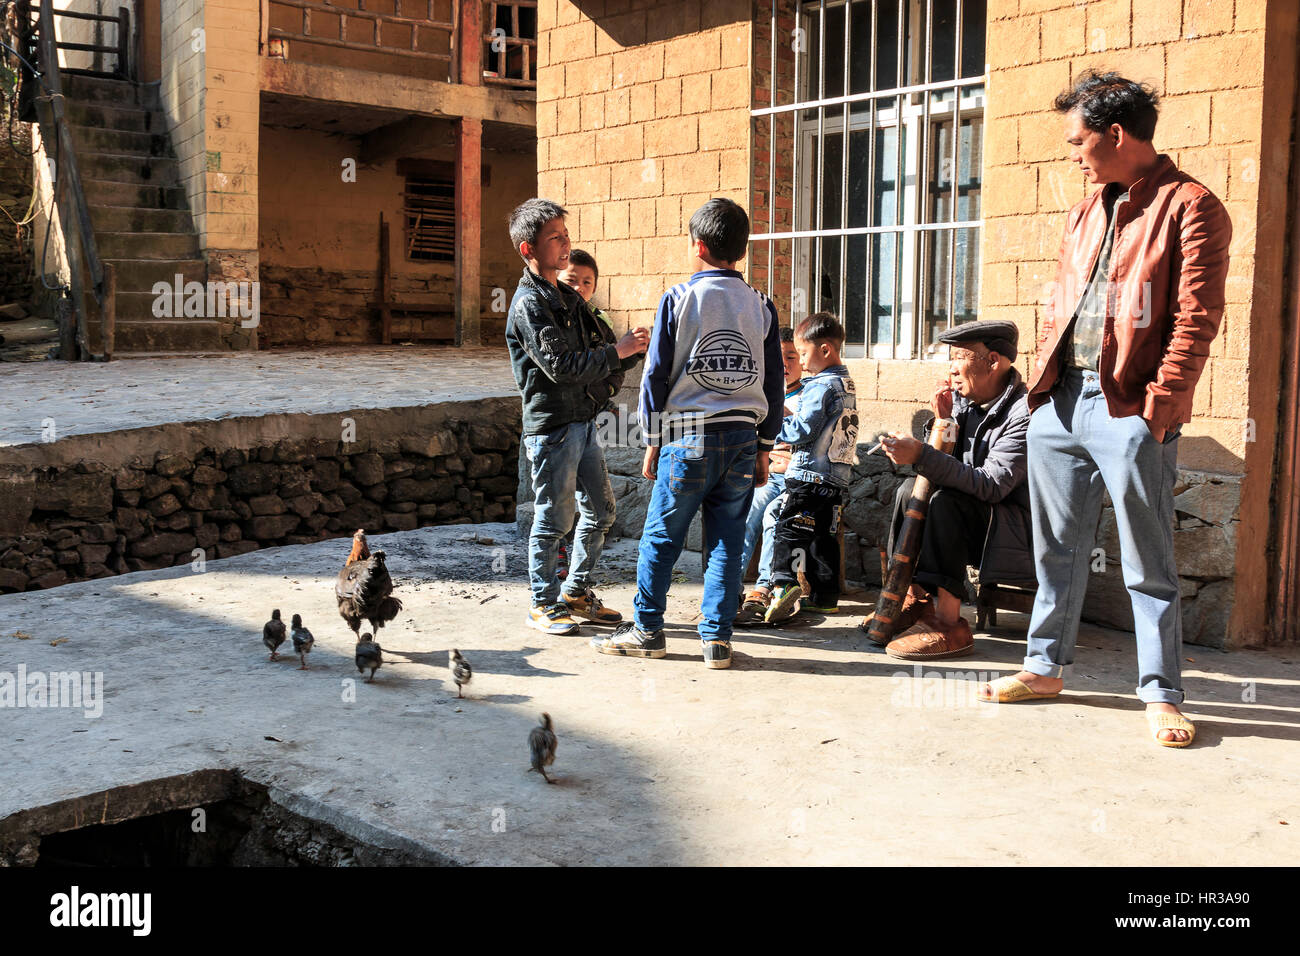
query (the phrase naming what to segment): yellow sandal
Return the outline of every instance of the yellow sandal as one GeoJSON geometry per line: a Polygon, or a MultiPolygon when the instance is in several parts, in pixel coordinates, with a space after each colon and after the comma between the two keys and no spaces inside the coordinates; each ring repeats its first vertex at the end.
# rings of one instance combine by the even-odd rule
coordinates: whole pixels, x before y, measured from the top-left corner
{"type": "Polygon", "coordinates": [[[1024,683],[1011,676],[1006,676],[988,683],[993,696],[987,697],[977,695],[978,699],[985,702],[1002,703],[1008,703],[1028,700],[1049,699],[1059,696],[1059,691],[1048,694],[1036,693],[1024,683]]]}
{"type": "Polygon", "coordinates": [[[1164,712],[1153,712],[1147,711],[1146,715],[1149,727],[1156,742],[1162,746],[1167,747],[1180,748],[1188,746],[1195,740],[1196,730],[1194,724],[1182,715],[1164,712]],[[1188,735],[1188,740],[1167,740],[1159,737],[1159,732],[1164,729],[1185,731],[1188,735]]]}

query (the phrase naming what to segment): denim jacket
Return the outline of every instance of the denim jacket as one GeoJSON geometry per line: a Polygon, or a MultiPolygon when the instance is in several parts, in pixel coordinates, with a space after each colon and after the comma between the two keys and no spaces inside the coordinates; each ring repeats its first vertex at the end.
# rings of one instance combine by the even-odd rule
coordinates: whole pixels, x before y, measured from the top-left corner
{"type": "Polygon", "coordinates": [[[782,430],[776,441],[792,445],[793,455],[785,474],[787,479],[823,484],[828,483],[844,489],[849,485],[852,466],[856,463],[858,423],[855,387],[846,367],[838,364],[804,380],[797,411],[783,420],[782,430]]]}

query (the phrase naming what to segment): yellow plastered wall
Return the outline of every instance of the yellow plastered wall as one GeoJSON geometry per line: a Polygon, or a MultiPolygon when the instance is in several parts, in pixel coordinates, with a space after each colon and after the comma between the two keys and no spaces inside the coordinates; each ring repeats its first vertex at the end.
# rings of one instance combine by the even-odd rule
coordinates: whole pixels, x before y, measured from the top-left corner
{"type": "MultiPolygon", "coordinates": [[[[537,114],[538,193],[569,209],[568,227],[574,245],[594,254],[601,272],[595,303],[609,309],[618,328],[651,324],[661,293],[687,276],[687,225],[691,213],[711,197],[722,196],[749,203],[750,57],[752,3],[735,0],[648,2],[635,0],[597,5],[559,0],[540,0],[539,11],[537,114]]],[[[504,228],[485,221],[485,230],[497,228],[508,244],[504,228]]]]}
{"type": "Polygon", "coordinates": [[[259,51],[260,13],[258,0],[206,0],[205,9],[206,59],[204,73],[206,85],[204,132],[206,209],[204,246],[209,249],[255,251],[258,246],[258,224],[257,219],[260,55],[259,51]]]}
{"type": "Polygon", "coordinates": [[[178,159],[181,186],[185,188],[196,227],[202,237],[206,229],[204,97],[204,12],[202,0],[175,0],[164,5],[161,24],[161,69],[160,96],[174,150],[178,159]]]}

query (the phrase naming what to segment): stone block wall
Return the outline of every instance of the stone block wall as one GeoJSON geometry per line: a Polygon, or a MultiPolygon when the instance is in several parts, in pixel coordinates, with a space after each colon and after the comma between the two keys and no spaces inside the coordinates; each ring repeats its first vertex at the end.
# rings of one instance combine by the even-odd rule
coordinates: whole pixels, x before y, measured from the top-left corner
{"type": "Polygon", "coordinates": [[[351,535],[360,526],[375,534],[427,526],[514,520],[519,427],[517,404],[510,415],[448,417],[428,428],[401,428],[410,410],[392,410],[388,430],[360,429],[373,437],[346,443],[334,438],[287,438],[240,448],[196,443],[182,450],[136,454],[121,462],[79,461],[46,468],[15,468],[0,476],[0,592],[44,589],[73,581],[192,563],[199,548],[206,559],[224,558],[271,546],[298,544],[351,535]]]}
{"type": "MultiPolygon", "coordinates": [[[[32,198],[33,182],[32,158],[18,155],[18,151],[26,153],[33,149],[30,125],[16,120],[10,125],[10,102],[6,100],[0,110],[0,135],[9,136],[12,127],[13,148],[0,147],[0,203],[14,221],[21,221],[26,214],[32,198]]],[[[17,228],[6,220],[5,228],[0,229],[0,304],[29,301],[32,294],[32,227],[17,228]]]]}

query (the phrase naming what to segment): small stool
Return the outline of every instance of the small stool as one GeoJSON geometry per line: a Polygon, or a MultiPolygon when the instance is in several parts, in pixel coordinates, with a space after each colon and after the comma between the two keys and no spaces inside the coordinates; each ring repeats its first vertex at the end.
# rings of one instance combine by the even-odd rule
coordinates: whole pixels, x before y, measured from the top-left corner
{"type": "Polygon", "coordinates": [[[997,613],[998,609],[1028,613],[1032,612],[1037,586],[1022,586],[992,583],[982,583],[978,586],[976,608],[976,630],[982,630],[986,622],[993,627],[997,626],[997,613]]]}

